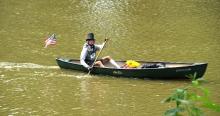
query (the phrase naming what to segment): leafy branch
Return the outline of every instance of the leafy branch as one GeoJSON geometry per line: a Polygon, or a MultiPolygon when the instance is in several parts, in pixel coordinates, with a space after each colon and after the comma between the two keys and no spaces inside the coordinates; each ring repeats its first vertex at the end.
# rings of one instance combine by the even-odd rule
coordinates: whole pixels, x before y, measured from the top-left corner
{"type": "Polygon", "coordinates": [[[192,84],[188,86],[183,88],[179,88],[175,90],[173,94],[161,102],[164,103],[174,102],[176,103],[176,107],[171,109],[169,109],[163,114],[166,116],[182,116],[180,115],[184,112],[187,112],[189,116],[201,116],[205,114],[203,112],[198,106],[207,108],[215,111],[220,112],[220,105],[215,104],[210,98],[210,94],[209,90],[201,85],[202,82],[205,82],[205,80],[200,79],[196,79],[197,75],[197,73],[194,73],[186,76],[192,80],[192,84]]]}

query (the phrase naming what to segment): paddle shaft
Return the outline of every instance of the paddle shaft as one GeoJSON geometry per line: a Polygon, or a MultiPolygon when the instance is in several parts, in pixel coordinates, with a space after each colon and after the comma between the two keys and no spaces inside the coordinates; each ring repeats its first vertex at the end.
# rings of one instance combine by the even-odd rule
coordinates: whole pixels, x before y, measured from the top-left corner
{"type": "MultiPolygon", "coordinates": [[[[105,39],[103,46],[98,54],[95,59],[91,67],[92,69],[94,67],[95,63],[97,60],[102,51],[106,44],[108,40],[109,39],[105,39]]],[[[88,75],[90,75],[91,70],[89,70],[88,75]]]]}

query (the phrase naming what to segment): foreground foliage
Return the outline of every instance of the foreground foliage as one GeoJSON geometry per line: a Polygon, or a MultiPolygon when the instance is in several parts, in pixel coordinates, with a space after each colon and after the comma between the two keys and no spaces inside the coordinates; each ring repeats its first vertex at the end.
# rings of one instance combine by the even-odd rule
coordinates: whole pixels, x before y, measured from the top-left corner
{"type": "Polygon", "coordinates": [[[176,107],[171,109],[169,109],[163,114],[166,116],[181,116],[181,114],[186,113],[190,116],[200,116],[204,115],[203,111],[199,108],[201,107],[204,107],[215,111],[220,112],[220,105],[215,104],[210,98],[210,94],[209,90],[201,85],[202,82],[204,82],[204,80],[198,79],[196,79],[196,73],[193,75],[186,76],[192,80],[192,84],[188,86],[183,88],[179,88],[175,90],[173,94],[161,102],[163,103],[174,102],[176,103],[176,107]]]}

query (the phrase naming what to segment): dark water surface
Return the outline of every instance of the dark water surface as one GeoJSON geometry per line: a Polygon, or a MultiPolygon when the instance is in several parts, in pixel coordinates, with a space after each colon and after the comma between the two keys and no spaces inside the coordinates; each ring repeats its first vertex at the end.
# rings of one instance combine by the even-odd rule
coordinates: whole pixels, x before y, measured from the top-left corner
{"type": "MultiPolygon", "coordinates": [[[[88,32],[94,32],[98,43],[102,43],[105,37],[112,38],[103,52],[102,56],[109,55],[118,60],[127,60],[131,59],[135,60],[158,61],[187,62],[208,62],[209,64],[207,71],[204,77],[208,82],[204,86],[210,89],[214,101],[220,104],[220,69],[220,0],[214,0],[120,0],[116,1],[110,0],[66,0],[62,1],[54,0],[0,0],[0,106],[0,115],[69,115],[96,116],[111,115],[122,116],[126,115],[149,116],[158,116],[162,115],[164,111],[175,104],[161,104],[160,102],[169,95],[176,88],[188,85],[190,82],[186,80],[146,80],[119,78],[104,76],[87,76],[83,73],[79,72],[59,69],[56,65],[55,58],[59,56],[74,58],[78,60],[85,37],[88,32]],[[56,33],[58,38],[57,45],[44,49],[44,42],[45,38],[52,33],[56,33]]],[[[205,109],[205,114],[211,116],[218,116],[219,114],[205,109]]]]}

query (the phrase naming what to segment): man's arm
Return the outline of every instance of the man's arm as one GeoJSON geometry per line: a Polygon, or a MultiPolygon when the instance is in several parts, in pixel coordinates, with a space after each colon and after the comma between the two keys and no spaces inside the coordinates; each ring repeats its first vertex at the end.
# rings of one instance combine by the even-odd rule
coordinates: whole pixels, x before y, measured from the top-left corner
{"type": "Polygon", "coordinates": [[[87,63],[86,65],[85,59],[87,54],[87,48],[85,47],[84,46],[80,56],[80,62],[85,68],[89,68],[90,67],[87,63]]]}
{"type": "Polygon", "coordinates": [[[97,50],[101,50],[103,48],[104,44],[104,43],[100,45],[95,45],[97,49],[97,50]]]}

